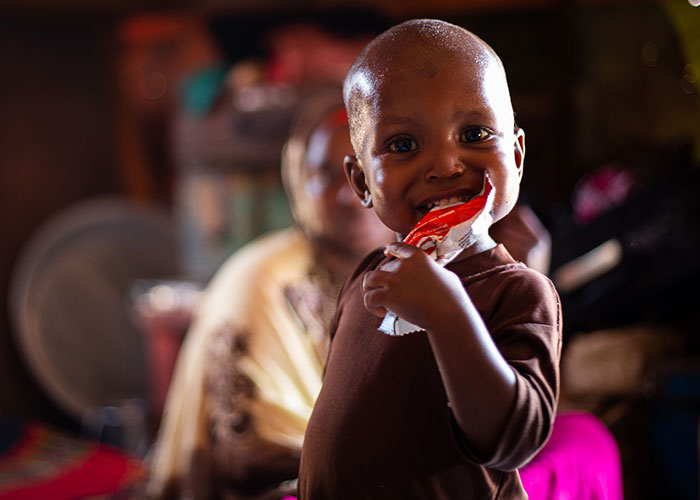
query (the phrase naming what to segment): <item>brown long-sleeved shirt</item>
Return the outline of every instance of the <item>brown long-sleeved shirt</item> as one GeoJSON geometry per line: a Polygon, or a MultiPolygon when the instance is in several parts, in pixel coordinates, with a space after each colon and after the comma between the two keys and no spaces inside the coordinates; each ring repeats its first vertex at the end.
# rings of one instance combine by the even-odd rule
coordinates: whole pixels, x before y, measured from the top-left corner
{"type": "Polygon", "coordinates": [[[385,262],[381,251],[371,254],[350,278],[341,293],[337,314],[331,330],[332,345],[323,386],[306,431],[302,453],[299,482],[299,498],[305,500],[382,498],[411,499],[526,499],[516,468],[522,466],[545,442],[550,432],[558,395],[561,340],[561,313],[557,293],[548,279],[512,259],[502,245],[493,249],[447,266],[459,276],[500,351],[516,374],[516,396],[499,445],[490,456],[476,457],[454,420],[427,337],[423,331],[399,337],[386,336],[377,330],[381,319],[369,313],[363,305],[361,289],[362,275],[385,262]]]}

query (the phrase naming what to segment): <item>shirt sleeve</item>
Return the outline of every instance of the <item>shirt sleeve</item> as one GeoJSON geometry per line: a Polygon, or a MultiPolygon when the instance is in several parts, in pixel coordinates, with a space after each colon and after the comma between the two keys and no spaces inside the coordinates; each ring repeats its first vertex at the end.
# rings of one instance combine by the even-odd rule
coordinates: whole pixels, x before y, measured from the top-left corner
{"type": "Polygon", "coordinates": [[[479,456],[473,451],[453,417],[452,425],[458,446],[468,460],[499,470],[512,470],[523,466],[544,445],[550,434],[558,400],[559,388],[559,363],[561,351],[561,309],[557,292],[549,279],[534,271],[526,269],[510,273],[492,291],[493,302],[490,316],[484,319],[499,350],[514,372],[516,379],[515,396],[498,445],[489,456],[479,456]]]}

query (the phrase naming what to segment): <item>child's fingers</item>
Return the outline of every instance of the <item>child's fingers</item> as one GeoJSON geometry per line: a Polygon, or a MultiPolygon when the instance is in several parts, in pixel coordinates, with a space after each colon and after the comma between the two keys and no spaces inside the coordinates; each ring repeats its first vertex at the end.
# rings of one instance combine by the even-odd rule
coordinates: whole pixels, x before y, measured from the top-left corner
{"type": "Polygon", "coordinates": [[[369,312],[379,317],[383,317],[387,311],[385,304],[387,289],[391,278],[390,273],[380,270],[375,271],[370,271],[365,274],[362,284],[363,294],[363,303],[369,312]]]}
{"type": "Polygon", "coordinates": [[[377,271],[383,272],[392,273],[396,272],[399,268],[402,261],[399,259],[393,259],[386,262],[379,267],[377,271]]]}
{"type": "Polygon", "coordinates": [[[364,292],[363,297],[363,301],[365,306],[368,311],[376,316],[380,317],[384,317],[388,310],[382,305],[383,303],[382,297],[386,290],[379,288],[376,289],[371,289],[364,292]]]}
{"type": "Polygon", "coordinates": [[[392,256],[401,259],[405,259],[410,257],[416,254],[421,251],[421,250],[411,245],[401,242],[395,242],[387,245],[384,250],[384,254],[388,256],[392,256]]]}
{"type": "Polygon", "coordinates": [[[362,283],[362,288],[364,292],[373,289],[379,288],[383,288],[387,287],[390,283],[391,276],[390,275],[391,273],[384,270],[377,270],[365,273],[362,283]]]}

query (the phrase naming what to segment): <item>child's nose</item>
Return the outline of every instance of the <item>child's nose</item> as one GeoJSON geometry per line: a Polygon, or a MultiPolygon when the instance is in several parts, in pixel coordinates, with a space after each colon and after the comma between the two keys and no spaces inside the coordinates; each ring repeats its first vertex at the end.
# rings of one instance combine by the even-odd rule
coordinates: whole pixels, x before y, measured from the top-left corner
{"type": "Polygon", "coordinates": [[[463,174],[465,170],[465,165],[460,155],[460,152],[449,148],[443,148],[435,153],[426,173],[427,180],[433,180],[456,177],[463,174]]]}

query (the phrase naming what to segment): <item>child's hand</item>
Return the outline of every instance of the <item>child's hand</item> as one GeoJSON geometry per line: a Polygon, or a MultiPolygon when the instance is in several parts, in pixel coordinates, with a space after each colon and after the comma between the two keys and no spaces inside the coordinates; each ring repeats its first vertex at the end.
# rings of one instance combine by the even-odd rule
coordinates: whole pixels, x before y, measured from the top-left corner
{"type": "Polygon", "coordinates": [[[453,273],[440,266],[423,251],[411,245],[396,242],[386,246],[385,255],[396,257],[383,265],[377,270],[367,272],[363,280],[363,296],[365,307],[372,313],[382,318],[388,310],[406,320],[427,330],[432,330],[449,325],[451,319],[464,303],[466,298],[466,293],[458,277],[453,273]]]}

